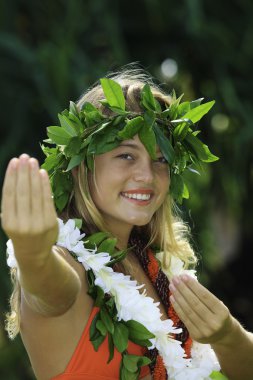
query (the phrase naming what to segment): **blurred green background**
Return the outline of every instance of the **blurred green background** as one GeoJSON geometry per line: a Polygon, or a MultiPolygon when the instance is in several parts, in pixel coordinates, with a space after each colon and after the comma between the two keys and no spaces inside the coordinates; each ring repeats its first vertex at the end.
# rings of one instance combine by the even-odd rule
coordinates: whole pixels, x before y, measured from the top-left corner
{"type": "MultiPolygon", "coordinates": [[[[251,198],[253,190],[253,127],[252,123],[253,81],[253,2],[249,0],[224,0],[220,2],[193,0],[174,2],[170,0],[109,1],[105,0],[54,0],[13,0],[0,2],[0,103],[1,111],[0,144],[0,170],[1,186],[6,167],[10,158],[25,152],[36,157],[42,162],[43,158],[38,142],[46,137],[45,127],[57,123],[57,113],[67,107],[69,100],[76,100],[85,89],[108,71],[130,62],[137,61],[163,83],[169,92],[174,87],[179,95],[183,91],[185,101],[202,96],[207,100],[216,99],[216,105],[202,123],[202,136],[214,154],[220,156],[221,160],[205,168],[201,177],[192,175],[188,180],[192,196],[182,207],[183,216],[191,225],[194,245],[201,258],[199,266],[200,278],[230,309],[245,327],[253,331],[253,306],[251,281],[253,246],[253,203],[251,198]]],[[[6,236],[0,230],[0,274],[1,278],[0,295],[0,380],[33,379],[29,362],[19,338],[13,342],[9,341],[4,330],[4,314],[7,310],[10,285],[5,258],[5,248],[6,236]]]]}

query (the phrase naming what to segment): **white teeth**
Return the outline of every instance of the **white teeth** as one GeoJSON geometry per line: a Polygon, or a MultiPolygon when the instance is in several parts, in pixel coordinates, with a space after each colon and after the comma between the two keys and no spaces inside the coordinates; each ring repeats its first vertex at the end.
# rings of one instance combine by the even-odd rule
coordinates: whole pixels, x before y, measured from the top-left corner
{"type": "Polygon", "coordinates": [[[126,197],[132,199],[130,198],[141,200],[149,200],[151,196],[151,194],[140,194],[136,193],[134,194],[122,193],[122,195],[126,197]]]}

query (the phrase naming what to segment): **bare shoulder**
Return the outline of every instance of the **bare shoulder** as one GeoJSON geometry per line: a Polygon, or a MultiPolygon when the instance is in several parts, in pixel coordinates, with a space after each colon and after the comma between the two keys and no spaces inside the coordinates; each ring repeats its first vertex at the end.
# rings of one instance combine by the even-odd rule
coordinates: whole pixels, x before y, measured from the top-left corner
{"type": "Polygon", "coordinates": [[[76,261],[66,249],[55,246],[54,251],[65,259],[77,273],[81,282],[81,289],[74,303],[64,314],[53,317],[49,317],[35,311],[31,308],[26,300],[26,295],[21,291],[21,333],[22,339],[28,353],[37,378],[50,378],[60,373],[64,370],[74,351],[85,327],[93,307],[93,301],[87,293],[88,288],[85,269],[81,264],[76,261]],[[45,374],[45,368],[47,368],[47,374],[45,374]]]}

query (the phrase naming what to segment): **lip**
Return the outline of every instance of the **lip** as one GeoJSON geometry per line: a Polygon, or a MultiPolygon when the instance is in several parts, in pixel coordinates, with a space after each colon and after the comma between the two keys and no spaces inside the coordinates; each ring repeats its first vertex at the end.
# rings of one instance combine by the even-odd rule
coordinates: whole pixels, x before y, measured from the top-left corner
{"type": "Polygon", "coordinates": [[[135,205],[142,206],[146,206],[150,204],[153,198],[153,193],[155,193],[151,190],[141,189],[143,190],[137,189],[139,190],[135,189],[137,190],[133,190],[122,192],[121,191],[120,196],[127,201],[135,205]],[[151,194],[150,199],[146,200],[141,200],[132,198],[128,198],[123,195],[123,193],[133,194],[137,193],[142,194],[151,194]]]}

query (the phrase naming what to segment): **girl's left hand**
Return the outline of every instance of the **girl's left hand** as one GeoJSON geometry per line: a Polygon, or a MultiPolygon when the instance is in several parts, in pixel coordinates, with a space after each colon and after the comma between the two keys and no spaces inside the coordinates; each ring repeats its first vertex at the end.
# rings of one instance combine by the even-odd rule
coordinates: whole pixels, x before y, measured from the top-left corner
{"type": "Polygon", "coordinates": [[[176,312],[187,328],[192,339],[201,343],[207,343],[211,344],[222,343],[220,344],[226,343],[228,337],[233,329],[233,318],[228,309],[223,303],[196,280],[188,275],[184,274],[179,276],[174,276],[170,285],[170,290],[172,294],[170,298],[173,306],[176,312]]]}

